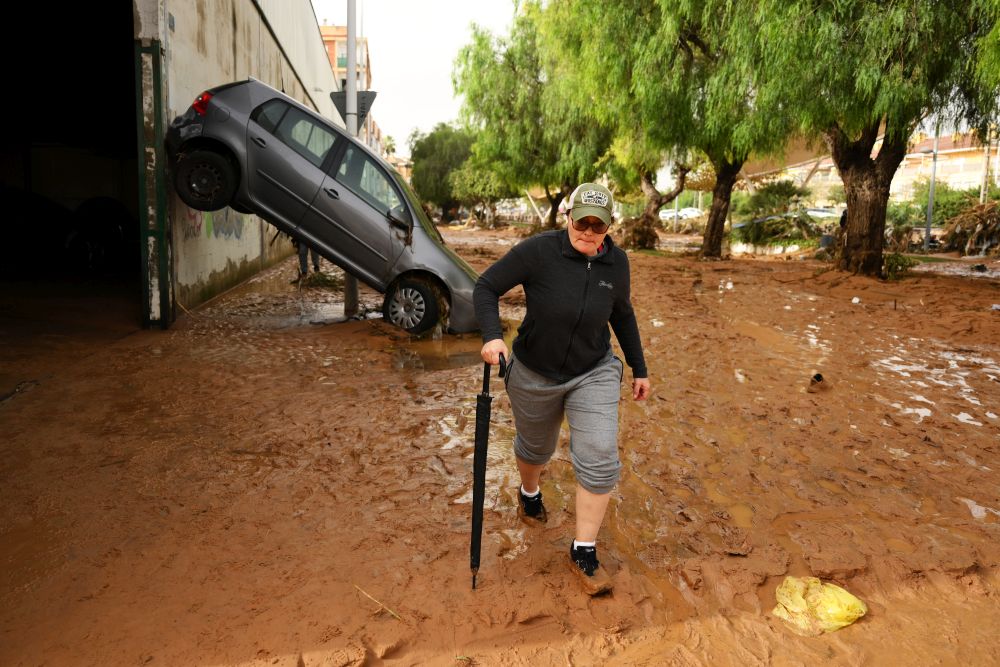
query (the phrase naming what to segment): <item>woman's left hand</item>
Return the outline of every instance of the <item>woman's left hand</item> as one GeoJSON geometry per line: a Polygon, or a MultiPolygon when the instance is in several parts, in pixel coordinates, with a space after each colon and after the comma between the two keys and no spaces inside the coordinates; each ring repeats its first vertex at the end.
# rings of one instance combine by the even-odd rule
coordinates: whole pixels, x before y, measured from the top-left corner
{"type": "Polygon", "coordinates": [[[633,399],[638,401],[645,400],[649,395],[651,388],[649,378],[635,378],[632,383],[633,395],[633,399]]]}

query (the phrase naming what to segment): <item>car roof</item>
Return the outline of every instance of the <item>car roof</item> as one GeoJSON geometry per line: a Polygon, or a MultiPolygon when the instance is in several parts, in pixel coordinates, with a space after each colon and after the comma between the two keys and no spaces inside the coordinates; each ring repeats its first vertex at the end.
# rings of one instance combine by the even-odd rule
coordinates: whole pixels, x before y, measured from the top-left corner
{"type": "Polygon", "coordinates": [[[329,126],[339,134],[352,141],[354,145],[358,146],[375,159],[387,170],[394,173],[395,169],[367,145],[355,137],[351,137],[348,132],[314,110],[295,99],[263,82],[251,76],[245,81],[240,83],[257,87],[274,96],[319,119],[329,126]]]}

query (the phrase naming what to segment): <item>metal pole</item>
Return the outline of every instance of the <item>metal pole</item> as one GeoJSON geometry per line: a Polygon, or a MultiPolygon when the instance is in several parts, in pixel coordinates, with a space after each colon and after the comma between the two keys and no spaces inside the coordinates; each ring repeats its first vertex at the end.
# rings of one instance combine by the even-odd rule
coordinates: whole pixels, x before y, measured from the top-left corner
{"type": "Polygon", "coordinates": [[[932,169],[929,187],[928,203],[926,221],[926,227],[923,247],[925,252],[929,252],[933,210],[936,173],[936,166],[939,142],[940,126],[940,122],[936,126],[935,137],[933,147],[932,169]]]}
{"type": "MultiPolygon", "coordinates": [[[[347,0],[347,34],[348,38],[347,55],[346,125],[349,135],[356,138],[358,133],[357,120],[357,59],[356,36],[356,18],[357,0],[347,0]]],[[[357,314],[359,301],[357,279],[352,275],[345,271],[344,292],[344,316],[350,318],[357,314]]]]}

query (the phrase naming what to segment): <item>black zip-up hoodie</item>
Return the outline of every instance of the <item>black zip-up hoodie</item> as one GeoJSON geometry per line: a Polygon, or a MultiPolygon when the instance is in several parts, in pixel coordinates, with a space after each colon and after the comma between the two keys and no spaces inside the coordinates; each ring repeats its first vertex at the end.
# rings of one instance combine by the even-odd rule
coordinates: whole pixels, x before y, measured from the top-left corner
{"type": "Polygon", "coordinates": [[[534,371],[558,382],[565,382],[594,368],[607,354],[610,347],[610,322],[635,379],[648,377],[636,320],[630,300],[630,273],[627,255],[623,250],[616,248],[609,237],[605,237],[602,250],[597,256],[589,258],[572,247],[566,229],[542,233],[521,242],[480,276],[473,295],[476,316],[485,342],[502,338],[498,301],[500,296],[519,284],[524,286],[527,311],[512,348],[518,360],[534,371]]]}

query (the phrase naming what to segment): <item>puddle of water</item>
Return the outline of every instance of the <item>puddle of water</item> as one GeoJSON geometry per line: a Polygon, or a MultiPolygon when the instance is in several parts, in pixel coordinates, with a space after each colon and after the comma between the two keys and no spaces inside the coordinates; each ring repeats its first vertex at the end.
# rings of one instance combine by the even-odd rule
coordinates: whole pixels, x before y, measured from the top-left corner
{"type": "MultiPolygon", "coordinates": [[[[519,478],[511,443],[515,432],[512,426],[501,424],[491,424],[487,453],[485,503],[489,508],[495,506],[502,490],[515,484],[519,478]]],[[[467,466],[467,470],[471,471],[474,454],[474,420],[470,420],[470,427],[462,434],[445,434],[448,439],[443,447],[468,444],[469,448],[468,454],[464,458],[467,466]]],[[[472,502],[472,489],[469,483],[464,493],[451,501],[455,504],[468,504],[472,502]]]]}
{"type": "Polygon", "coordinates": [[[915,272],[922,272],[964,277],[973,278],[985,278],[987,279],[1000,277],[1000,264],[995,263],[987,264],[987,270],[983,271],[978,271],[973,268],[974,265],[984,263],[980,261],[972,263],[959,260],[954,262],[931,262],[923,263],[912,269],[915,272]]]}
{"type": "Polygon", "coordinates": [[[706,480],[702,482],[706,492],[707,498],[713,502],[719,505],[727,506],[735,503],[734,499],[724,494],[719,490],[716,482],[706,480]]]}
{"type": "Polygon", "coordinates": [[[755,513],[750,505],[743,503],[737,503],[726,507],[732,518],[733,524],[741,528],[748,529],[752,528],[753,518],[755,513]]]}
{"type": "Polygon", "coordinates": [[[844,493],[844,490],[842,486],[830,480],[822,479],[817,480],[817,484],[821,487],[833,493],[840,494],[844,493]]]}
{"type": "MultiPolygon", "coordinates": [[[[404,370],[435,371],[475,366],[483,364],[480,352],[483,345],[478,335],[462,335],[416,338],[399,341],[392,350],[394,368],[404,370]]],[[[505,318],[503,322],[505,334],[505,342],[510,350],[519,323],[505,318]]],[[[495,369],[491,375],[494,383],[499,381],[498,374],[495,369]]]]}

